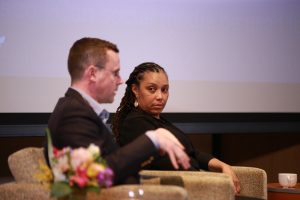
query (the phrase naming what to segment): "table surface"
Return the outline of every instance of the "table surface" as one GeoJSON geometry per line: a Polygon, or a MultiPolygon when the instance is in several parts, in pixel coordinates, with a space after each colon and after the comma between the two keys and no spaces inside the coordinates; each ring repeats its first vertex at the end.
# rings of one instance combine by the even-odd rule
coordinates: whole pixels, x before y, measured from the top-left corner
{"type": "Polygon", "coordinates": [[[291,188],[283,188],[282,185],[281,187],[279,183],[268,183],[268,192],[276,192],[289,193],[300,194],[300,183],[297,183],[295,187],[291,188]]]}

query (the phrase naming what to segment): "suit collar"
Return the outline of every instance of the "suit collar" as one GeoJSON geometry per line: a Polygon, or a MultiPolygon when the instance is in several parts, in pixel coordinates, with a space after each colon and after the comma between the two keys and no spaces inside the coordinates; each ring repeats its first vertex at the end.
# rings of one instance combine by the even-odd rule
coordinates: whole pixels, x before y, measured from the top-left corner
{"type": "Polygon", "coordinates": [[[71,97],[76,98],[76,99],[87,103],[83,98],[80,93],[75,90],[74,89],[70,87],[70,89],[69,87],[65,94],[65,97],[71,97]]]}
{"type": "Polygon", "coordinates": [[[71,96],[76,98],[76,99],[81,101],[88,105],[97,115],[98,117],[99,115],[103,122],[105,124],[109,117],[109,112],[104,109],[103,108],[99,103],[94,100],[89,96],[83,92],[79,89],[71,87],[67,90],[67,91],[65,95],[66,97],[71,96]],[[102,113],[102,118],[101,116],[102,113]]]}

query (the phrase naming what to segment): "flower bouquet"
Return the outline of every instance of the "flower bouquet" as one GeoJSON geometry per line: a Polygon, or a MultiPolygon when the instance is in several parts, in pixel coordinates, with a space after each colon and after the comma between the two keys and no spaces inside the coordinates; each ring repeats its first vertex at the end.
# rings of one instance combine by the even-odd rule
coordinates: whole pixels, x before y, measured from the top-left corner
{"type": "Polygon", "coordinates": [[[70,147],[66,147],[60,150],[57,149],[52,146],[51,138],[48,130],[47,132],[48,138],[48,150],[53,176],[53,181],[51,184],[51,196],[60,198],[65,197],[73,199],[77,195],[81,195],[85,196],[88,191],[100,192],[101,187],[110,187],[113,183],[113,172],[107,165],[104,159],[100,155],[100,151],[99,147],[91,143],[88,148],[79,147],[81,148],[71,149],[70,147]]]}

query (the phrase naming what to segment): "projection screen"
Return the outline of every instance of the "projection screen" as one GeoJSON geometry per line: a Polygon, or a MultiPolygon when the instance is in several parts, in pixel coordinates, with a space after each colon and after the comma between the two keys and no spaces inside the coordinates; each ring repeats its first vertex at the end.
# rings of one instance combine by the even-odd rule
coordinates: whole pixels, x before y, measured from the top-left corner
{"type": "MultiPolygon", "coordinates": [[[[57,1],[45,0],[8,1],[0,0],[0,88],[1,96],[0,113],[30,113],[51,112],[58,98],[63,95],[70,83],[67,67],[68,50],[75,40],[84,37],[97,37],[111,41],[117,44],[120,50],[121,66],[121,75],[124,81],[136,65],[148,61],[156,62],[166,69],[170,82],[170,98],[164,112],[197,112],[300,112],[300,1],[296,0],[134,0],[112,0],[108,1],[94,0],[61,0],[57,1]]],[[[104,105],[111,112],[115,112],[126,87],[121,85],[113,105],[104,105]]]]}

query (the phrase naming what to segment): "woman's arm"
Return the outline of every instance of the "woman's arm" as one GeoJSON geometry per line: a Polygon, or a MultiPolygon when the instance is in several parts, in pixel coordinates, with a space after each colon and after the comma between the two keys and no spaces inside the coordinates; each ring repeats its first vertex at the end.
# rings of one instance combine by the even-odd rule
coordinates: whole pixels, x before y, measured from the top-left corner
{"type": "Polygon", "coordinates": [[[208,166],[209,170],[212,171],[221,172],[228,175],[232,178],[233,183],[235,187],[235,192],[238,194],[240,191],[240,182],[237,176],[233,170],[231,166],[215,158],[213,158],[209,161],[208,166]]]}

